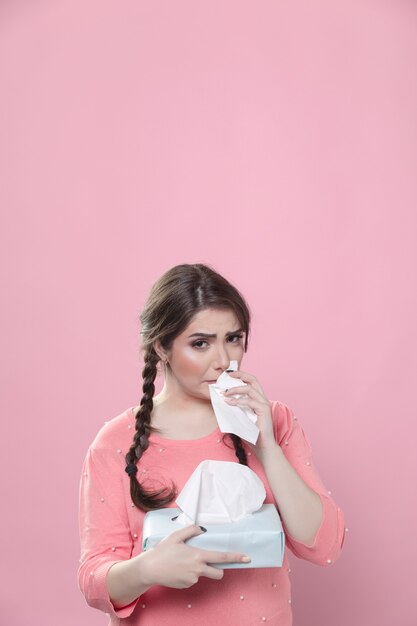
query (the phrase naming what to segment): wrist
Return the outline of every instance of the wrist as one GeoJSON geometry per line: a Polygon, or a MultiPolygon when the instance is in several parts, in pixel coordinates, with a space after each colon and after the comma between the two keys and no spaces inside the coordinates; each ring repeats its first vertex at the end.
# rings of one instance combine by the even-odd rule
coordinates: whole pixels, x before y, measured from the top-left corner
{"type": "Polygon", "coordinates": [[[116,609],[125,606],[129,604],[148,590],[151,585],[146,582],[147,578],[141,563],[142,554],[125,561],[121,561],[113,565],[109,570],[107,576],[107,586],[110,598],[116,609]]]}
{"type": "Polygon", "coordinates": [[[142,587],[146,587],[146,590],[153,585],[157,583],[156,577],[154,572],[153,561],[154,561],[153,557],[152,550],[141,553],[132,559],[135,561],[135,574],[136,584],[142,587]]]}
{"type": "Polygon", "coordinates": [[[264,464],[270,460],[268,459],[273,459],[279,456],[283,455],[283,451],[277,442],[274,440],[266,444],[258,445],[254,447],[255,452],[259,460],[264,464]]]}

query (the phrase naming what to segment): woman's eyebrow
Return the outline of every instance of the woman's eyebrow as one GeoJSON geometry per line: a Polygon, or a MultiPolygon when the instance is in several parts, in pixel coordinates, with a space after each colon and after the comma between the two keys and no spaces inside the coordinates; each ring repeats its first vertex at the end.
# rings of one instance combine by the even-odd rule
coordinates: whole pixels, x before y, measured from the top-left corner
{"type": "MultiPolygon", "coordinates": [[[[217,336],[216,334],[212,334],[201,332],[197,332],[192,334],[187,338],[195,337],[214,338],[218,337],[217,336]]],[[[226,333],[226,336],[234,335],[240,332],[242,332],[243,328],[242,330],[241,328],[234,331],[230,331],[226,333]]]]}

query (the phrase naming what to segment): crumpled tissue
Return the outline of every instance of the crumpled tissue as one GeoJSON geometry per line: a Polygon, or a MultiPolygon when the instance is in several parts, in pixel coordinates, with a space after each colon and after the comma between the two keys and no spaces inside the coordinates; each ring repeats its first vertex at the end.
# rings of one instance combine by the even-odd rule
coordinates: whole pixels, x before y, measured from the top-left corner
{"type": "MultiPolygon", "coordinates": [[[[224,433],[232,433],[255,445],[259,434],[259,429],[256,424],[257,416],[251,408],[230,405],[226,403],[222,391],[236,387],[246,385],[242,380],[231,377],[226,371],[219,376],[215,383],[209,385],[209,389],[211,401],[220,430],[224,433]]],[[[228,370],[236,371],[237,367],[237,361],[231,361],[228,370]]],[[[236,394],[237,399],[240,394],[236,394]]]]}

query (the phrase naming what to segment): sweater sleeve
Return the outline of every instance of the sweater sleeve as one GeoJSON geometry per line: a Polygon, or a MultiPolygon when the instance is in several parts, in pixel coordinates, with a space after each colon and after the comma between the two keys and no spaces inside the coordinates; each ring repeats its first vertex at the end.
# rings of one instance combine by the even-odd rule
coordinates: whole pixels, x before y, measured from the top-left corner
{"type": "Polygon", "coordinates": [[[89,605],[118,618],[129,617],[137,604],[138,599],[127,606],[116,610],[110,599],[106,582],[107,573],[114,564],[131,558],[132,554],[133,540],[129,525],[122,481],[123,477],[122,459],[115,446],[106,445],[105,427],[99,434],[87,453],[81,476],[79,518],[81,551],[80,566],[78,572],[79,586],[89,605]]]}
{"type": "Polygon", "coordinates": [[[291,551],[298,557],[316,564],[326,566],[331,565],[338,557],[343,546],[345,530],[343,513],[330,496],[330,492],[324,486],[313,464],[311,446],[298,420],[290,409],[284,404],[277,402],[273,404],[273,416],[275,436],[287,459],[307,485],[320,496],[323,509],[322,521],[312,544],[308,545],[296,540],[286,530],[286,542],[291,551]]]}

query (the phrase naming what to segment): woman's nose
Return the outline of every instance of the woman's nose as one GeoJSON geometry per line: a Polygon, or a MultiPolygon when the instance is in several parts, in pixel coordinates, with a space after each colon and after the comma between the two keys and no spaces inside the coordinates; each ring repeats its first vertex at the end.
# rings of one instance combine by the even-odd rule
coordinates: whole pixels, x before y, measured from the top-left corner
{"type": "Polygon", "coordinates": [[[216,356],[214,365],[216,370],[223,370],[223,371],[228,369],[230,362],[229,354],[224,346],[218,348],[217,354],[216,356]]]}

